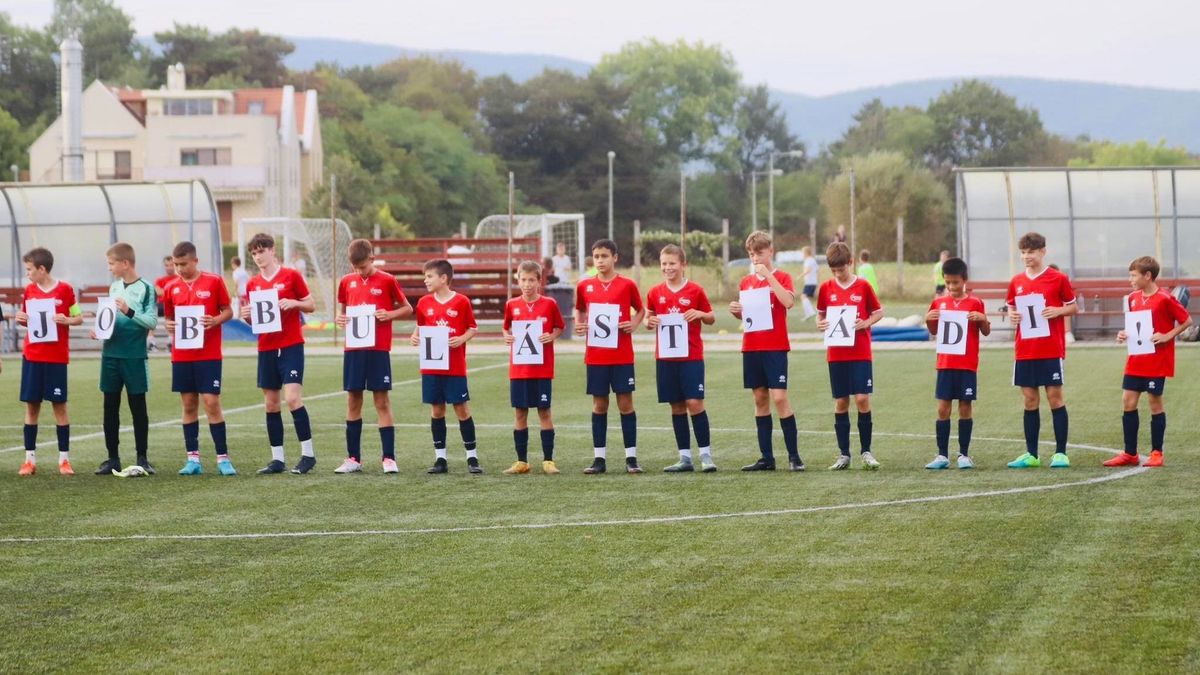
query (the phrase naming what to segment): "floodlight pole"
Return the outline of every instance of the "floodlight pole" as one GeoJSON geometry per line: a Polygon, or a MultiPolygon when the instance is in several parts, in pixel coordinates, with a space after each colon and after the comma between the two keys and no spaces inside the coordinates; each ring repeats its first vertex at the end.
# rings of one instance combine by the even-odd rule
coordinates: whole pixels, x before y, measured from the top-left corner
{"type": "MultiPolygon", "coordinates": [[[[335,173],[330,180],[330,209],[332,250],[335,257],[337,253],[336,239],[337,227],[336,213],[337,203],[337,177],[335,173]]],[[[331,290],[332,296],[334,319],[332,323],[333,346],[337,347],[337,326],[336,322],[337,306],[337,285],[340,280],[336,278],[337,274],[331,274],[332,284],[331,290]]]]}
{"type": "Polygon", "coordinates": [[[856,239],[856,210],[855,206],[856,178],[855,170],[850,167],[849,174],[849,204],[850,226],[851,230],[850,235],[851,265],[854,268],[856,239]]]}
{"type": "Polygon", "coordinates": [[[612,241],[614,237],[613,188],[613,177],[614,161],[616,153],[610,150],[607,154],[608,162],[608,238],[612,241]]]}
{"type": "MultiPolygon", "coordinates": [[[[513,236],[515,216],[514,189],[515,180],[514,173],[510,171],[508,175],[508,200],[509,216],[507,232],[507,247],[506,262],[507,272],[505,284],[506,284],[506,299],[512,297],[512,285],[513,271],[512,267],[513,251],[513,236]]],[[[610,222],[611,220],[611,207],[610,209],[610,222]]]]}

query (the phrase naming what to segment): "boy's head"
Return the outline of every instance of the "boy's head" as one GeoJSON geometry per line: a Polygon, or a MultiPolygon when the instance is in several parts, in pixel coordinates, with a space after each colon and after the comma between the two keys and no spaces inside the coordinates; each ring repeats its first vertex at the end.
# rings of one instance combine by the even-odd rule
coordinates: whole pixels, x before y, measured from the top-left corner
{"type": "Polygon", "coordinates": [[[1136,289],[1141,290],[1155,282],[1161,270],[1158,262],[1155,258],[1148,256],[1143,256],[1133,260],[1129,266],[1129,278],[1132,287],[1136,289]]]}
{"type": "Polygon", "coordinates": [[[607,239],[600,239],[593,243],[591,248],[593,264],[600,275],[606,275],[614,270],[618,257],[617,246],[614,241],[607,239]]]}
{"type": "Polygon", "coordinates": [[[773,256],[773,245],[771,237],[768,233],[761,231],[754,231],[749,234],[745,242],[745,247],[751,261],[752,266],[760,264],[770,266],[773,256]]]}
{"type": "Polygon", "coordinates": [[[449,261],[444,259],[436,259],[426,262],[423,267],[424,275],[424,282],[428,291],[432,293],[448,287],[453,278],[453,267],[449,261]]]}
{"type": "Polygon", "coordinates": [[[968,271],[967,264],[960,258],[955,257],[944,260],[942,271],[947,291],[954,296],[960,296],[965,288],[965,284],[968,278],[968,271]]]}
{"type": "Polygon", "coordinates": [[[172,259],[174,272],[185,279],[193,279],[197,274],[197,253],[195,245],[188,241],[184,241],[176,245],[172,252],[172,259]]]}
{"type": "Polygon", "coordinates": [[[554,269],[554,263],[552,257],[544,257],[541,262],[542,273],[544,277],[547,277],[553,273],[554,269]]]}
{"type": "Polygon", "coordinates": [[[859,259],[863,263],[870,263],[870,253],[868,249],[864,249],[860,251],[859,259]]]}
{"type": "Polygon", "coordinates": [[[1021,254],[1022,260],[1026,267],[1032,269],[1040,269],[1046,253],[1046,240],[1043,236],[1035,232],[1028,232],[1019,239],[1018,246],[1021,254]]]}
{"type": "Polygon", "coordinates": [[[537,293],[541,286],[542,280],[542,273],[543,267],[537,261],[524,261],[518,265],[517,276],[518,285],[524,296],[531,297],[537,293]]]}
{"type": "Polygon", "coordinates": [[[585,259],[585,267],[590,268],[594,266],[594,261],[592,257],[593,256],[586,256],[585,259]]]}
{"type": "Polygon", "coordinates": [[[813,250],[811,246],[804,246],[801,250],[802,257],[807,258],[812,256],[813,250]]]}
{"type": "Polygon", "coordinates": [[[175,274],[174,262],[173,256],[168,255],[163,257],[162,261],[165,274],[170,275],[175,274]]]}
{"type": "Polygon", "coordinates": [[[232,256],[230,260],[231,267],[235,269],[240,268],[242,263],[240,257],[236,256],[232,256]]]}
{"type": "Polygon", "coordinates": [[[555,246],[556,254],[560,256],[565,255],[566,251],[566,243],[562,241],[558,241],[555,246]]]}
{"type": "Polygon", "coordinates": [[[939,261],[943,262],[947,261],[951,256],[950,252],[947,250],[942,250],[939,255],[939,261]]]}
{"type": "Polygon", "coordinates": [[[54,261],[53,256],[49,250],[42,247],[36,247],[25,253],[22,258],[26,272],[27,278],[34,283],[39,283],[49,277],[51,271],[53,267],[54,261]]]}
{"type": "Polygon", "coordinates": [[[348,247],[348,260],[351,266],[362,276],[369,276],[373,268],[374,252],[373,247],[370,241],[365,239],[356,239],[351,241],[348,247]]]}
{"type": "Polygon", "coordinates": [[[667,244],[660,252],[660,268],[664,276],[667,281],[676,281],[683,275],[683,270],[686,266],[686,256],[683,250],[680,246],[672,244],[667,244]]]}
{"type": "Polygon", "coordinates": [[[118,242],[109,248],[106,252],[108,267],[111,274],[116,277],[122,277],[136,266],[135,252],[132,246],[123,242],[118,242]]]}
{"type": "Polygon", "coordinates": [[[261,269],[273,266],[277,261],[275,257],[275,239],[269,234],[260,232],[253,236],[247,245],[247,250],[255,262],[256,266],[261,269]]]}
{"type": "Polygon", "coordinates": [[[849,267],[852,261],[852,255],[849,246],[843,242],[833,242],[828,246],[826,254],[828,266],[839,281],[844,281],[849,277],[850,273],[849,267]]]}

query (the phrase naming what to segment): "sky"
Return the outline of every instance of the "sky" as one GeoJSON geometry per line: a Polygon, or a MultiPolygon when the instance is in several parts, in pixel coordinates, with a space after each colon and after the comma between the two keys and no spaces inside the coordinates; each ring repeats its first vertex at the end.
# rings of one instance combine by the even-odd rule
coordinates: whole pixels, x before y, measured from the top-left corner
{"type": "MultiPolygon", "coordinates": [[[[133,19],[139,36],[169,28],[174,21],[203,25],[217,32],[235,26],[288,36],[329,37],[423,49],[450,49],[551,54],[593,62],[627,42],[651,37],[669,41],[681,39],[721,45],[733,56],[748,83],[766,83],[775,89],[819,95],[919,79],[985,75],[1038,77],[1200,90],[1200,70],[1195,69],[1195,27],[1200,24],[1200,3],[1189,0],[1010,0],[987,2],[971,0],[826,0],[822,2],[765,0],[602,0],[596,3],[565,0],[451,0],[447,2],[400,0],[210,0],[182,3],[153,0],[113,0],[133,19]]],[[[5,0],[1,9],[19,24],[43,27],[52,12],[52,0],[5,0]]]]}

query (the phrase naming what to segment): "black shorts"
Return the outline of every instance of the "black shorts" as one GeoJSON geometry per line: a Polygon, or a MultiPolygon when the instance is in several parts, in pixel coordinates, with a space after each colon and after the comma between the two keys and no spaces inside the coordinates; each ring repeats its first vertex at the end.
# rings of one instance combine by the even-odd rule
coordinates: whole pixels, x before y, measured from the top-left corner
{"type": "Polygon", "coordinates": [[[787,389],[788,369],[788,351],[752,351],[742,353],[743,361],[743,388],[748,389],[764,388],[779,389],[787,389]]]}
{"type": "Polygon", "coordinates": [[[677,403],[689,400],[704,400],[705,364],[703,360],[674,361],[656,360],[656,377],[659,403],[677,403]]]}
{"type": "Polygon", "coordinates": [[[221,394],[222,360],[201,360],[203,361],[172,362],[172,391],[179,393],[221,394]]]}
{"type": "Polygon", "coordinates": [[[847,398],[854,395],[873,393],[873,361],[863,360],[852,361],[828,362],[832,395],[834,399],[847,398]]]}
{"type": "Polygon", "coordinates": [[[257,384],[260,389],[271,390],[281,390],[285,384],[302,384],[304,373],[304,343],[299,343],[281,349],[258,352],[258,363],[257,384]]]}
{"type": "Polygon", "coordinates": [[[1142,393],[1143,392],[1158,396],[1162,396],[1164,392],[1166,379],[1165,377],[1157,378],[1151,378],[1138,376],[1124,375],[1122,389],[1124,390],[1142,393]]]}
{"type": "Polygon", "coordinates": [[[343,390],[348,391],[390,391],[392,387],[390,353],[382,350],[355,350],[344,352],[343,367],[343,390]]]}
{"type": "Polygon", "coordinates": [[[41,403],[44,399],[55,403],[67,401],[67,363],[32,362],[23,357],[20,387],[20,402],[41,403]]]}
{"type": "Polygon", "coordinates": [[[594,396],[608,396],[610,392],[618,394],[635,392],[635,373],[633,364],[603,365],[590,365],[586,365],[586,394],[594,396]]]}
{"type": "Polygon", "coordinates": [[[937,375],[935,399],[945,401],[974,401],[977,397],[977,372],[963,369],[938,369],[937,375]]]}
{"type": "Polygon", "coordinates": [[[1065,380],[1063,359],[1058,358],[1019,360],[1014,362],[1013,386],[1027,388],[1036,388],[1054,386],[1063,386],[1065,380]]]}
{"type": "Polygon", "coordinates": [[[512,408],[521,409],[528,409],[532,408],[547,409],[551,407],[552,401],[552,378],[533,378],[531,379],[518,379],[510,380],[510,400],[512,408]]]}
{"type": "Polygon", "coordinates": [[[458,376],[422,374],[422,397],[423,403],[431,405],[440,404],[460,404],[468,402],[470,399],[466,376],[458,376]]]}
{"type": "Polygon", "coordinates": [[[801,293],[810,299],[814,299],[817,287],[815,284],[808,284],[804,285],[801,293]]]}

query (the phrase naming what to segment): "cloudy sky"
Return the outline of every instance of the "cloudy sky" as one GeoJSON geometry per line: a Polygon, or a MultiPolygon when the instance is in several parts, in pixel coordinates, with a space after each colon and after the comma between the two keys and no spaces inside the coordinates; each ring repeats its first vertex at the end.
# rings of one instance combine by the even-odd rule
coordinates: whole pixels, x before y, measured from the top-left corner
{"type": "MultiPolygon", "coordinates": [[[[765,82],[778,89],[814,94],[826,94],[868,86],[942,76],[1011,75],[1082,80],[1200,90],[1200,71],[1195,68],[1196,25],[1200,25],[1200,4],[1191,0],[1010,0],[986,2],[971,0],[861,0],[857,2],[793,0],[606,0],[588,3],[568,0],[453,0],[438,2],[403,0],[209,0],[181,3],[158,0],[114,0],[134,21],[139,34],[147,35],[178,22],[200,24],[219,31],[234,26],[290,36],[334,37],[423,49],[458,49],[555,54],[593,62],[627,41],[649,37],[718,43],[731,52],[749,82],[765,82]]],[[[51,0],[5,0],[3,8],[19,24],[42,26],[50,16],[51,0]]]]}

